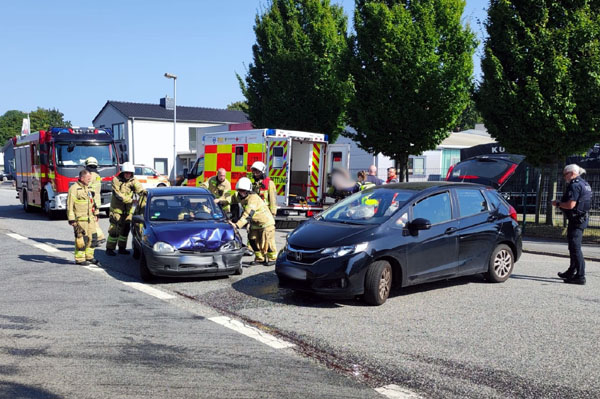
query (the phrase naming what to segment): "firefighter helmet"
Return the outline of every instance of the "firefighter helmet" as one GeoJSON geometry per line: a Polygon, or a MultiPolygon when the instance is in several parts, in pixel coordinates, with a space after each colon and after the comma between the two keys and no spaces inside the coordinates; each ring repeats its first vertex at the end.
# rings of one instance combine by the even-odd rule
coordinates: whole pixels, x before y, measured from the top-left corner
{"type": "Polygon", "coordinates": [[[252,184],[250,180],[246,177],[243,177],[239,179],[236,185],[236,190],[240,190],[251,191],[252,189],[252,184]]]}
{"type": "Polygon", "coordinates": [[[98,162],[96,158],[94,157],[88,157],[85,161],[85,165],[88,166],[98,166],[98,162]]]}
{"type": "Polygon", "coordinates": [[[134,173],[135,171],[134,165],[130,162],[123,162],[125,163],[121,164],[121,173],[127,172],[134,173]]]}
{"type": "Polygon", "coordinates": [[[266,166],[263,162],[259,161],[256,161],[252,164],[251,169],[255,169],[263,173],[266,171],[266,166]]]}

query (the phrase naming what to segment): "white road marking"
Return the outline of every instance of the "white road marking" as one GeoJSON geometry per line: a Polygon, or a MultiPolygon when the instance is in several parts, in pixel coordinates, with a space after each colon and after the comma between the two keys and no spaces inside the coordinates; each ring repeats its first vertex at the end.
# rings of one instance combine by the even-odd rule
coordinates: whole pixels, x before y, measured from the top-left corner
{"type": "Polygon", "coordinates": [[[40,243],[36,243],[38,244],[32,244],[33,246],[46,252],[52,253],[61,252],[57,248],[50,246],[46,244],[40,243]]]}
{"type": "Polygon", "coordinates": [[[390,384],[379,388],[375,388],[375,391],[389,398],[394,399],[417,399],[422,397],[416,393],[411,391],[394,384],[390,384]]]}
{"type": "Polygon", "coordinates": [[[15,239],[20,240],[27,240],[27,238],[18,234],[14,233],[5,233],[9,236],[15,239]]]}
{"type": "Polygon", "coordinates": [[[121,282],[125,285],[160,299],[167,300],[176,298],[176,296],[170,294],[165,292],[138,282],[121,282]]]}
{"type": "Polygon", "coordinates": [[[247,336],[276,349],[280,349],[294,347],[295,344],[282,340],[258,329],[247,325],[241,322],[225,316],[219,316],[207,319],[233,330],[239,333],[247,336]]]}

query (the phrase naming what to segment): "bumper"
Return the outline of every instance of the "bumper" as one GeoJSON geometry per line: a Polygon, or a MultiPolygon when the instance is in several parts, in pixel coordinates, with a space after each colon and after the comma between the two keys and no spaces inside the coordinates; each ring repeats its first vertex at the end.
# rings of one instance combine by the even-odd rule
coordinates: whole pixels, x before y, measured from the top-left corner
{"type": "Polygon", "coordinates": [[[174,254],[162,255],[157,254],[150,248],[144,246],[143,250],[148,268],[153,275],[167,277],[171,276],[188,277],[207,276],[205,277],[231,275],[242,268],[242,257],[244,253],[243,249],[225,252],[191,253],[183,253],[175,252],[174,254]]]}
{"type": "Polygon", "coordinates": [[[279,282],[279,287],[299,291],[315,293],[322,296],[341,299],[351,298],[364,293],[364,281],[366,272],[372,260],[370,256],[364,252],[348,256],[337,258],[328,257],[320,260],[311,265],[302,264],[288,260],[284,249],[279,254],[275,269],[279,282]]]}

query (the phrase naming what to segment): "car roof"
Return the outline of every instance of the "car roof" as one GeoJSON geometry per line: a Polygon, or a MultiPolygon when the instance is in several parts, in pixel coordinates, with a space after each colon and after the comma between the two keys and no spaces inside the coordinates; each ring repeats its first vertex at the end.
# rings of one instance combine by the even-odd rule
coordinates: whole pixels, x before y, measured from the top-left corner
{"type": "Polygon", "coordinates": [[[149,188],[147,191],[149,197],[155,196],[176,195],[207,195],[211,193],[206,189],[199,187],[197,187],[173,186],[175,187],[169,187],[149,188]]]}
{"type": "Polygon", "coordinates": [[[402,190],[420,192],[426,190],[434,191],[436,188],[447,187],[469,187],[467,186],[476,187],[484,187],[480,184],[463,182],[453,182],[443,181],[431,182],[426,181],[422,182],[404,182],[388,184],[377,186],[372,189],[400,189],[402,190]]]}

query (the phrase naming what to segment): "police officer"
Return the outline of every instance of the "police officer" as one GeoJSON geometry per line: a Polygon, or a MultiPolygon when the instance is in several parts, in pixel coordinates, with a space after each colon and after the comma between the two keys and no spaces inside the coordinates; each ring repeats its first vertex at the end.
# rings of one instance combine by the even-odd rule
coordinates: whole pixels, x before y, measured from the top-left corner
{"type": "MultiPolygon", "coordinates": [[[[98,163],[97,159],[94,157],[88,157],[85,161],[86,170],[90,171],[91,177],[90,189],[93,193],[96,210],[100,211],[101,201],[101,188],[102,180],[101,176],[97,173],[98,163]]],[[[96,232],[93,237],[92,242],[92,247],[97,247],[107,241],[102,230],[99,223],[96,223],[96,232]]]]}
{"type": "Polygon", "coordinates": [[[248,178],[242,177],[237,182],[236,187],[238,199],[243,209],[242,217],[235,223],[229,222],[239,229],[249,223],[248,241],[254,253],[255,257],[253,264],[264,263],[266,265],[272,265],[275,263],[277,250],[275,244],[275,221],[271,212],[259,195],[252,191],[252,183],[248,178]]]}
{"type": "Polygon", "coordinates": [[[106,245],[106,254],[110,256],[116,256],[115,249],[118,243],[118,254],[130,254],[126,249],[128,236],[130,231],[133,209],[133,195],[136,194],[140,195],[145,191],[140,183],[134,177],[134,165],[130,162],[126,162],[121,165],[121,170],[118,176],[115,176],[112,181],[112,195],[109,218],[110,224],[108,231],[109,234],[106,245]]]}
{"type": "Polygon", "coordinates": [[[258,194],[268,207],[274,217],[277,213],[276,190],[274,182],[265,175],[266,171],[266,166],[263,162],[257,161],[251,165],[252,179],[252,191],[258,194]]]}
{"type": "Polygon", "coordinates": [[[91,180],[91,173],[84,169],[79,172],[78,181],[69,188],[67,200],[67,215],[69,223],[74,228],[75,236],[75,252],[74,250],[75,262],[78,265],[88,265],[91,263],[95,264],[99,262],[94,257],[94,250],[91,246],[92,236],[95,232],[95,222],[97,219],[97,211],[95,208],[94,200],[89,187],[91,180]]]}
{"type": "Polygon", "coordinates": [[[581,248],[583,233],[588,224],[588,212],[591,207],[592,191],[590,185],[579,176],[585,173],[585,169],[581,168],[576,164],[569,164],[563,170],[563,175],[567,185],[564,193],[560,201],[556,200],[552,201],[553,205],[561,209],[565,214],[568,220],[567,236],[568,240],[568,246],[570,257],[570,267],[564,272],[559,272],[558,276],[563,279],[565,283],[578,284],[583,285],[586,283],[585,274],[585,262],[581,248]]]}
{"type": "Polygon", "coordinates": [[[215,197],[215,204],[220,205],[224,212],[228,212],[231,201],[232,194],[231,193],[231,186],[230,182],[226,178],[226,171],[223,167],[217,170],[217,175],[210,178],[205,182],[202,185],[210,191],[215,197]]]}

